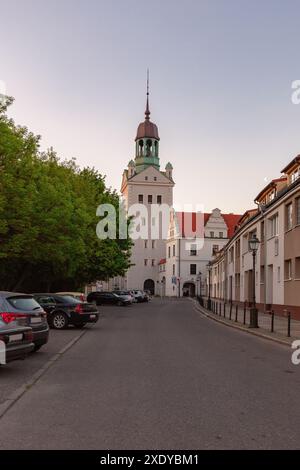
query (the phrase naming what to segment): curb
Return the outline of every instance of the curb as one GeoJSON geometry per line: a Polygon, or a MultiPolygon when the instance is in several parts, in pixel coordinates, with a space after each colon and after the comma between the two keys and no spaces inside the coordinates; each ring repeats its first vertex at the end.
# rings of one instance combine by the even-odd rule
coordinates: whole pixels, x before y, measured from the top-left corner
{"type": "Polygon", "coordinates": [[[51,366],[65,354],[74,344],[78,342],[81,337],[85,335],[88,330],[84,330],[63,347],[59,352],[55,354],[36,372],[33,375],[30,379],[14,391],[0,406],[0,420],[4,415],[22,396],[24,394],[45,374],[51,366]]]}
{"type": "Polygon", "coordinates": [[[194,304],[195,309],[203,315],[208,318],[219,323],[221,323],[227,326],[244,332],[255,336],[275,342],[286,346],[290,347],[293,340],[293,338],[288,339],[286,340],[282,338],[274,337],[264,333],[259,332],[261,331],[256,331],[240,325],[236,323],[230,323],[227,321],[217,317],[213,316],[204,310],[197,304],[195,300],[192,300],[194,304]]]}

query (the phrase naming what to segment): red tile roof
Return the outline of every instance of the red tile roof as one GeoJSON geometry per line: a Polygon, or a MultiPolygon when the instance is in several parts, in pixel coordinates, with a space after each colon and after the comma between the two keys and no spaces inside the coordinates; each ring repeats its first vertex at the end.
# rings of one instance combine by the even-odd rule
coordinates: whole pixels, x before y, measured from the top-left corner
{"type": "MultiPolygon", "coordinates": [[[[176,212],[177,219],[179,228],[179,232],[182,236],[191,238],[193,237],[202,238],[204,235],[204,229],[212,213],[179,212],[176,212]]],[[[225,214],[221,213],[221,217],[222,216],[227,226],[228,231],[227,236],[230,239],[233,235],[236,227],[242,215],[236,214],[225,214]]]]}
{"type": "Polygon", "coordinates": [[[235,214],[222,214],[221,212],[221,215],[224,219],[228,229],[228,235],[227,233],[228,238],[231,238],[233,235],[235,231],[235,229],[241,217],[241,215],[235,214]]]}

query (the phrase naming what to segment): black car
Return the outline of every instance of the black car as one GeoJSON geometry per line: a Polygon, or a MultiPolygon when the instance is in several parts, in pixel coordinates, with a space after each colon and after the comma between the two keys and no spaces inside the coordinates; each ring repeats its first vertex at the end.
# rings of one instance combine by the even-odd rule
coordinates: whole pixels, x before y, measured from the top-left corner
{"type": "Polygon", "coordinates": [[[35,300],[32,295],[10,292],[2,292],[0,294],[0,312],[10,315],[15,319],[19,326],[28,327],[32,328],[34,348],[35,351],[39,350],[42,346],[48,342],[49,334],[49,327],[47,321],[47,317],[46,313],[40,305],[35,300]]]}
{"type": "Polygon", "coordinates": [[[35,299],[43,308],[47,313],[48,322],[51,328],[58,329],[66,329],[70,324],[78,328],[82,328],[88,323],[96,323],[99,318],[99,313],[94,304],[80,301],[71,296],[45,293],[47,294],[39,293],[41,294],[34,294],[35,299]]]}
{"type": "Polygon", "coordinates": [[[100,292],[96,291],[88,294],[87,298],[88,302],[92,302],[96,304],[97,305],[103,305],[107,304],[125,306],[125,305],[129,305],[132,303],[132,299],[130,295],[119,295],[113,292],[100,292]]]}
{"type": "Polygon", "coordinates": [[[14,314],[6,312],[0,312],[0,365],[3,365],[14,360],[21,359],[25,359],[28,354],[34,350],[33,335],[32,329],[28,327],[20,327],[17,323],[14,314]]]}

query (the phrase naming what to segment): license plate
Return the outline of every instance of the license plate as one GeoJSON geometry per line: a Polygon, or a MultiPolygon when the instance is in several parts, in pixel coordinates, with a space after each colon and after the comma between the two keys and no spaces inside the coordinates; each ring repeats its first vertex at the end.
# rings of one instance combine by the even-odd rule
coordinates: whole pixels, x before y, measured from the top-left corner
{"type": "Polygon", "coordinates": [[[32,317],[31,320],[31,324],[33,324],[40,323],[41,321],[41,317],[32,317]]]}
{"type": "Polygon", "coordinates": [[[95,319],[96,317],[96,315],[90,315],[90,319],[95,319]]]}
{"type": "Polygon", "coordinates": [[[13,335],[10,335],[9,338],[9,342],[13,342],[20,341],[23,339],[23,334],[17,334],[13,335]]]}

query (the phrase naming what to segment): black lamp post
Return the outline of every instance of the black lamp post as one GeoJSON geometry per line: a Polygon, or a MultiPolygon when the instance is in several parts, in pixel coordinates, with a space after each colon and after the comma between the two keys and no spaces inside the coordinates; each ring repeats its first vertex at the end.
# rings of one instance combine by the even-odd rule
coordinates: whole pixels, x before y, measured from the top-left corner
{"type": "Polygon", "coordinates": [[[210,260],[207,266],[209,278],[208,283],[208,305],[207,303],[208,310],[211,310],[211,270],[212,268],[210,260]]]}
{"type": "Polygon", "coordinates": [[[252,304],[250,310],[250,322],[249,327],[252,328],[258,328],[258,312],[256,306],[255,282],[256,259],[256,255],[259,245],[260,242],[257,237],[255,233],[254,233],[248,242],[249,247],[249,251],[252,251],[253,259],[253,264],[252,285],[252,304]]]}

